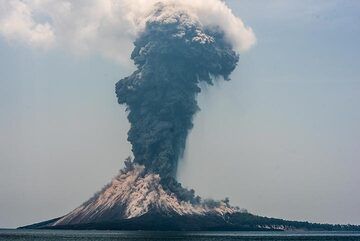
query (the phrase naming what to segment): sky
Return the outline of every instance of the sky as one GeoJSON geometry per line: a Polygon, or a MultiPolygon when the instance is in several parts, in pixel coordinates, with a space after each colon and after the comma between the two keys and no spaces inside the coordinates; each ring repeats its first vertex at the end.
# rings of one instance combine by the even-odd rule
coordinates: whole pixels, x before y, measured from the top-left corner
{"type": "MultiPolygon", "coordinates": [[[[194,127],[189,136],[184,158],[181,162],[178,175],[183,185],[195,189],[200,196],[215,198],[229,197],[232,204],[259,215],[316,222],[360,224],[360,193],[358,189],[360,182],[360,113],[358,108],[360,101],[360,53],[358,44],[360,40],[360,3],[356,1],[321,0],[311,1],[273,1],[227,0],[227,4],[256,35],[256,45],[240,55],[240,61],[229,82],[219,82],[211,87],[202,84],[203,92],[197,97],[201,110],[194,119],[194,127]]],[[[0,227],[15,227],[60,216],[72,210],[90,197],[110,180],[123,166],[123,160],[131,154],[131,147],[126,140],[129,127],[124,107],[117,104],[114,88],[115,82],[131,73],[134,67],[125,60],[131,48],[125,44],[118,47],[120,61],[98,54],[75,54],[65,48],[36,48],[0,36],[0,227]]]]}

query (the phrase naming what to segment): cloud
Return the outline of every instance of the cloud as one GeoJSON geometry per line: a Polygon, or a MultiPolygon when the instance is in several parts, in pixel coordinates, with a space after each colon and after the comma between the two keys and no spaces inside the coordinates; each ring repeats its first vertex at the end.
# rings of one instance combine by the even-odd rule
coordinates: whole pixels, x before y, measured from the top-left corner
{"type": "Polygon", "coordinates": [[[36,22],[33,17],[33,11],[29,5],[23,2],[19,1],[10,1],[2,0],[0,7],[0,30],[1,34],[9,40],[19,40],[24,42],[32,46],[50,47],[53,43],[55,39],[54,33],[51,25],[47,22],[43,23],[36,22]]]}
{"type": "Polygon", "coordinates": [[[61,47],[77,54],[98,54],[121,62],[128,58],[133,42],[138,34],[143,30],[146,22],[150,16],[154,6],[158,1],[167,4],[171,4],[177,9],[179,8],[187,12],[204,26],[210,28],[220,28],[224,33],[226,38],[238,52],[247,50],[257,41],[251,28],[245,26],[241,19],[235,16],[222,0],[185,0],[181,1],[175,0],[79,0],[75,1],[63,0],[0,0],[0,34],[9,41],[21,42],[35,48],[48,48],[61,47]]]}

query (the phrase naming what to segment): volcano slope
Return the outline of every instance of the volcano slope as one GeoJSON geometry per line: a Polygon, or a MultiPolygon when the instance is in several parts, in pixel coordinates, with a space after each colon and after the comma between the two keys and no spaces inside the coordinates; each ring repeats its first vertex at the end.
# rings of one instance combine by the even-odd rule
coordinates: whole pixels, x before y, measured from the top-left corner
{"type": "Polygon", "coordinates": [[[339,231],[351,231],[360,230],[360,226],[348,225],[315,224],[307,222],[300,222],[257,216],[241,210],[239,208],[230,206],[228,200],[219,201],[207,200],[196,203],[181,200],[173,194],[165,191],[161,184],[159,175],[146,173],[144,166],[135,165],[127,162],[127,167],[123,170],[105,187],[86,202],[65,216],[43,222],[22,227],[24,229],[80,229],[115,230],[156,230],[217,231],[235,230],[240,231],[279,231],[294,230],[339,231]]]}

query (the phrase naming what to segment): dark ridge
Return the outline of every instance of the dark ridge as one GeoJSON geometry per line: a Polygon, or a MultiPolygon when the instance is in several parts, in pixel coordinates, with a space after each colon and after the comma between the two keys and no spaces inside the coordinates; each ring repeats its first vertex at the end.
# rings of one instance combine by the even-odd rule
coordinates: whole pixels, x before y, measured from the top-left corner
{"type": "Polygon", "coordinates": [[[19,227],[16,229],[37,229],[45,227],[57,221],[63,217],[59,217],[57,218],[52,219],[45,221],[36,223],[29,225],[19,227]]]}
{"type": "Polygon", "coordinates": [[[78,230],[131,230],[166,231],[301,231],[360,231],[360,226],[352,225],[339,225],[312,223],[307,222],[291,221],[280,219],[257,216],[249,213],[239,213],[222,216],[216,215],[189,215],[183,216],[172,214],[174,215],[157,214],[151,212],[139,217],[129,219],[115,220],[112,222],[103,222],[55,226],[47,226],[58,219],[55,219],[40,223],[22,227],[22,229],[55,229],[78,230]]]}

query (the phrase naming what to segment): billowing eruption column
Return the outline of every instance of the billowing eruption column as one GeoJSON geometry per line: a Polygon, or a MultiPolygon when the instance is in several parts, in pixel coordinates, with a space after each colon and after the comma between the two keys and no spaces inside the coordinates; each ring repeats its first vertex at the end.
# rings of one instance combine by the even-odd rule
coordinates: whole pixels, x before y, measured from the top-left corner
{"type": "Polygon", "coordinates": [[[192,120],[194,115],[199,109],[196,99],[197,94],[201,91],[198,85],[202,81],[212,84],[213,78],[222,77],[227,81],[230,74],[235,68],[239,58],[237,53],[233,50],[231,45],[224,39],[224,33],[217,29],[209,29],[204,27],[197,21],[193,19],[184,11],[167,11],[171,6],[159,3],[156,6],[151,18],[147,21],[145,29],[134,43],[135,47],[131,55],[131,57],[138,69],[132,74],[116,83],[116,92],[119,104],[126,104],[129,113],[128,117],[131,127],[128,133],[128,139],[131,143],[134,156],[133,162],[145,166],[146,171],[159,174],[165,188],[179,195],[182,188],[175,180],[179,158],[183,153],[188,133],[193,126],[192,120]]]}

